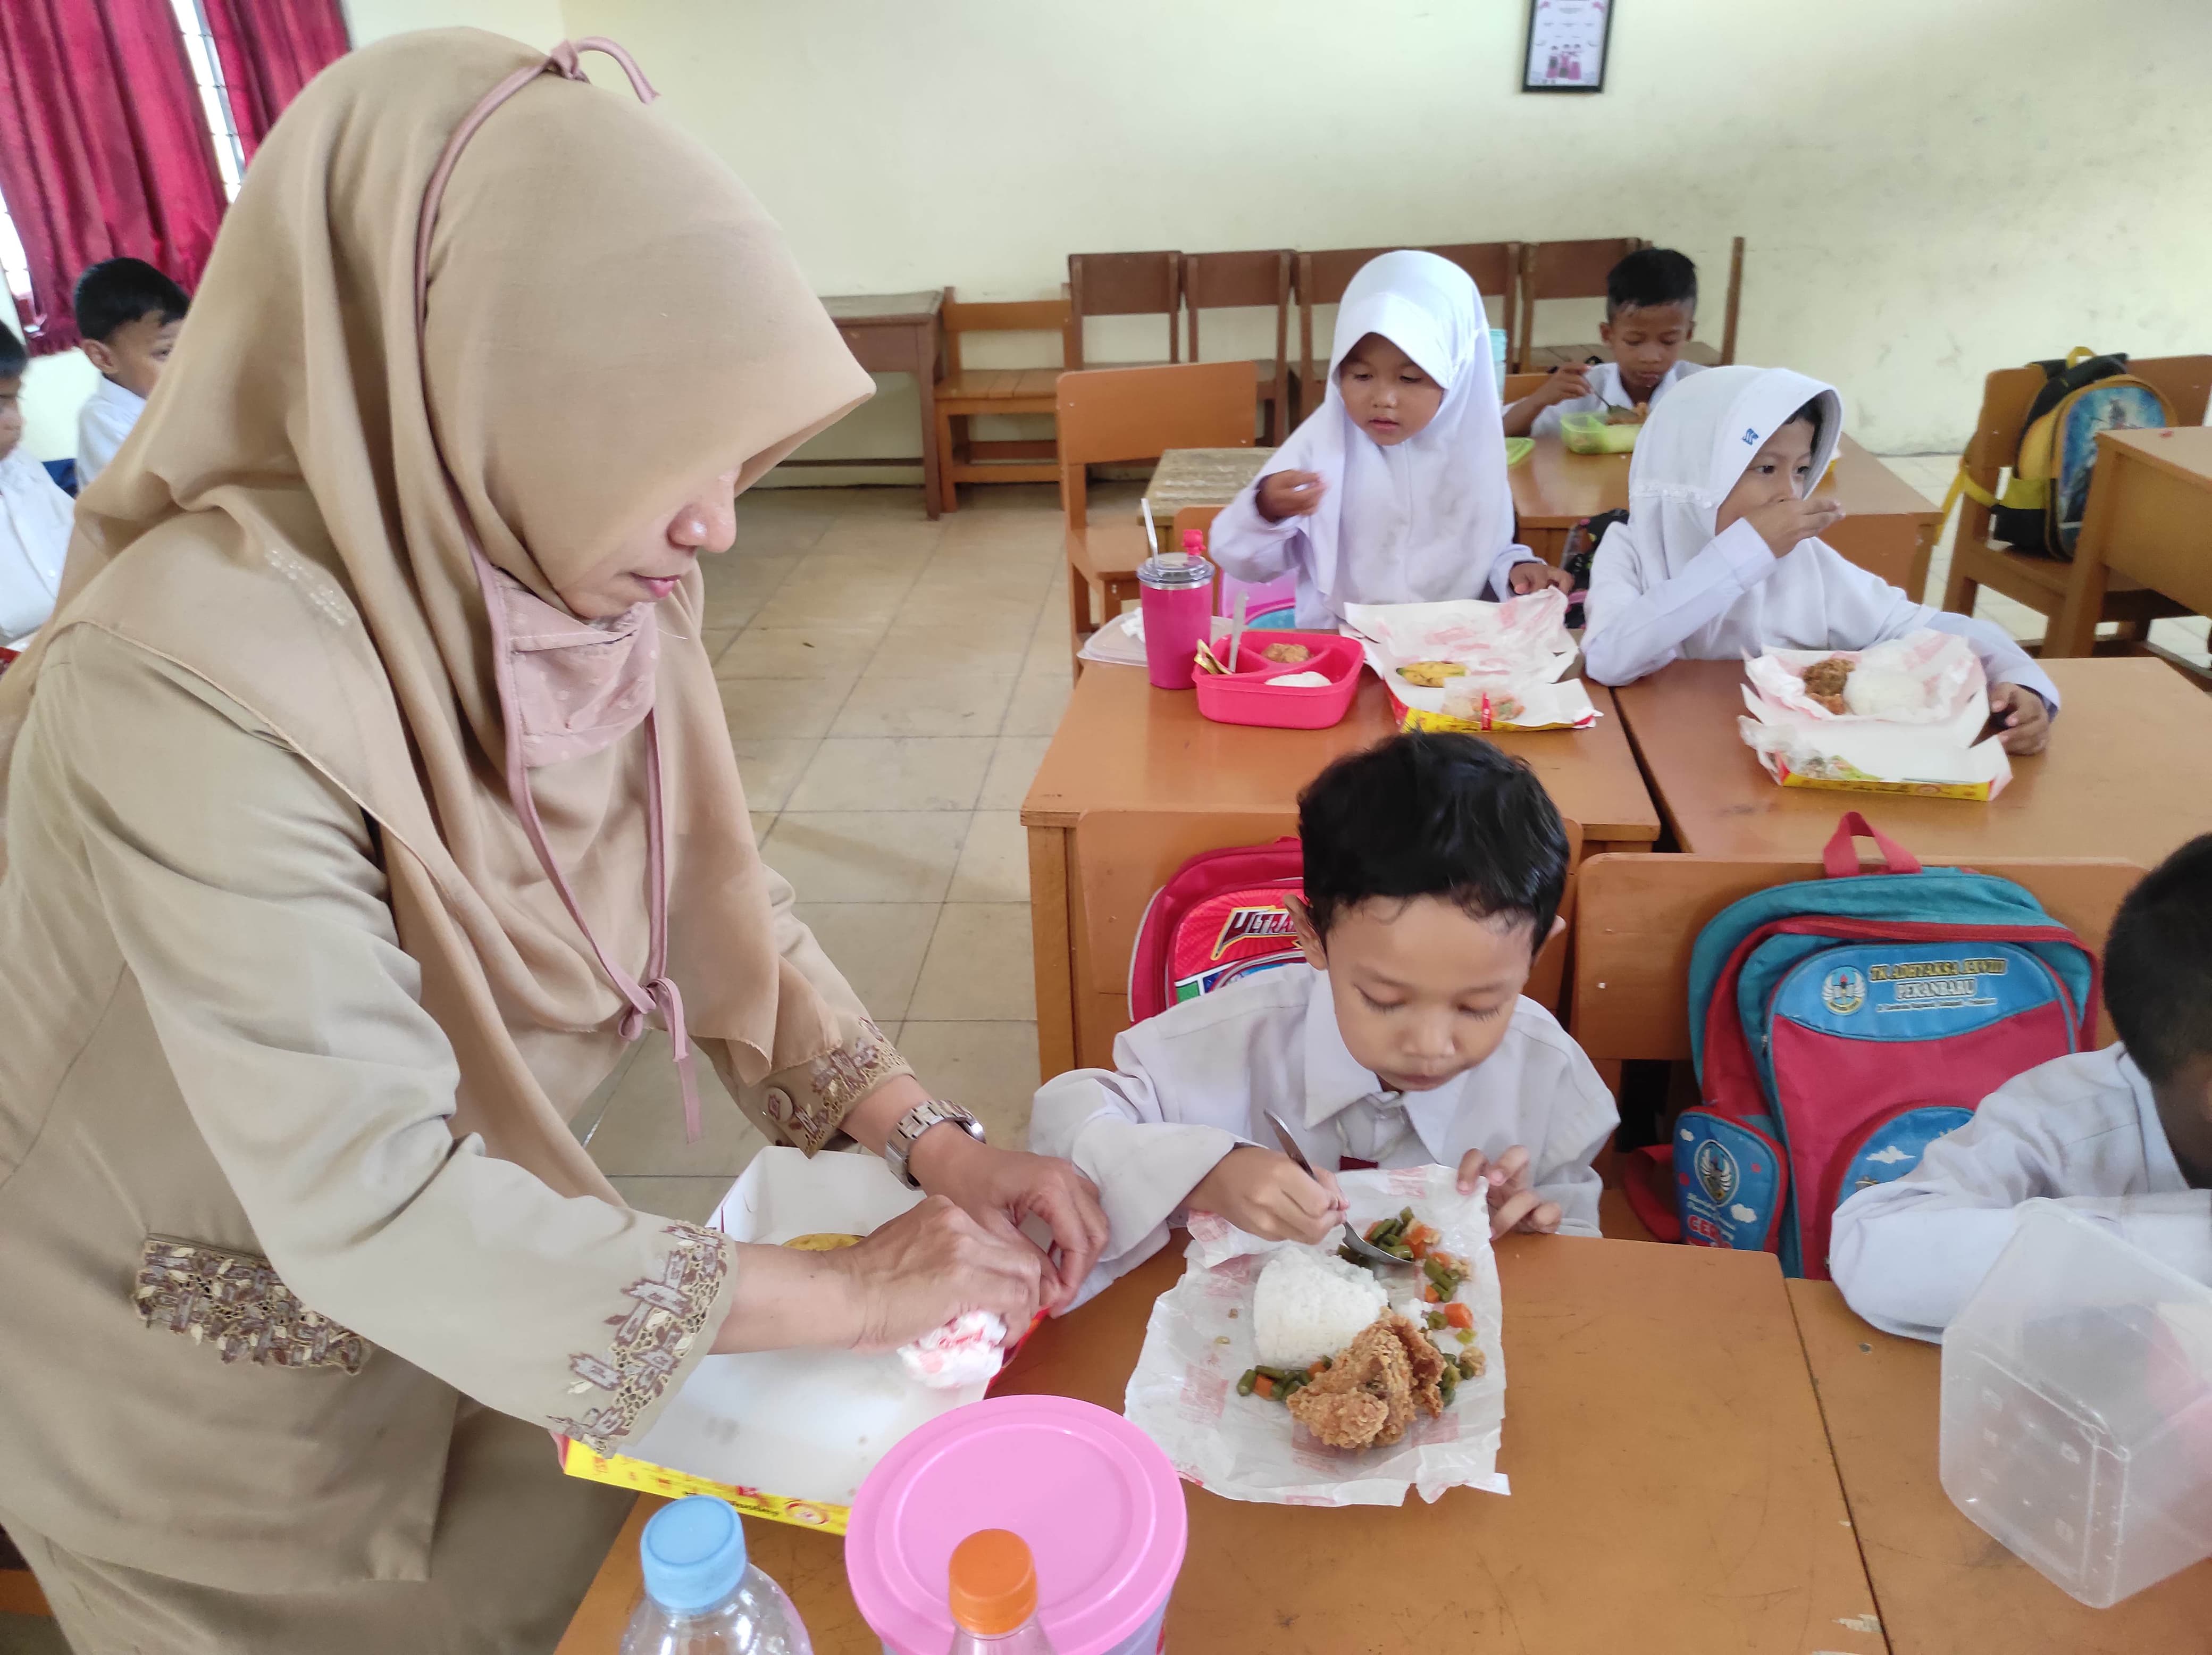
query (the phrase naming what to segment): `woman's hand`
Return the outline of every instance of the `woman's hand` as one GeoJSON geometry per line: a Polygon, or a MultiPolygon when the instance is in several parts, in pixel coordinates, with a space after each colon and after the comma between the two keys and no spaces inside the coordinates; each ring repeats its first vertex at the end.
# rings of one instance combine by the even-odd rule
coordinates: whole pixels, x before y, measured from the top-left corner
{"type": "Polygon", "coordinates": [[[1509,572],[1509,587],[1516,595],[1525,595],[1553,587],[1568,593],[1573,590],[1573,576],[1566,570],[1542,562],[1524,560],[1513,564],[1509,572]]]}
{"type": "Polygon", "coordinates": [[[1261,517],[1271,522],[1279,522],[1290,516],[1310,514],[1318,508],[1326,489],[1323,480],[1318,473],[1299,471],[1285,471],[1271,473],[1261,478],[1255,490],[1255,504],[1261,517]]]}
{"type": "Polygon", "coordinates": [[[1186,1202],[1191,1208],[1217,1214],[1240,1229],[1267,1240],[1295,1240],[1318,1245],[1335,1230],[1348,1208],[1333,1177],[1323,1172],[1310,1176],[1281,1154],[1249,1144],[1231,1150],[1192,1190],[1186,1202]]]}
{"type": "Polygon", "coordinates": [[[1555,1233],[1563,1220],[1563,1210],[1558,1203],[1543,1200],[1532,1186],[1528,1151],[1517,1144],[1503,1152],[1493,1164],[1479,1150],[1471,1150],[1462,1159],[1457,1175],[1457,1188],[1462,1194],[1473,1194],[1478,1187],[1486,1188],[1493,1240],[1514,1230],[1540,1233],[1555,1233]]]}
{"type": "Polygon", "coordinates": [[[1741,520],[1750,523],[1777,558],[1783,557],[1804,539],[1816,538],[1845,516],[1844,509],[1833,498],[1792,498],[1773,502],[1745,512],[1741,520]]]}
{"type": "Polygon", "coordinates": [[[971,1311],[997,1312],[1014,1336],[1028,1327],[1038,1307],[1048,1267],[1042,1253],[996,1214],[976,1218],[943,1196],[933,1196],[851,1247],[823,1256],[842,1272],[857,1317],[851,1348],[863,1351],[896,1348],[971,1311]]]}
{"type": "Polygon", "coordinates": [[[1052,1233],[1057,1257],[1047,1259],[1041,1254],[1043,1305],[1054,1311],[1071,1301],[1107,1244],[1109,1226],[1092,1182],[1066,1160],[981,1144],[955,1126],[941,1125],[921,1135],[909,1154],[908,1168],[926,1192],[947,1197],[978,1220],[994,1219],[1012,1228],[1032,1215],[1045,1224],[1052,1233]]]}
{"type": "Polygon", "coordinates": [[[2008,754],[2026,755],[2041,752],[2047,745],[2050,730],[2049,711],[2041,697],[2026,685],[2005,682],[1990,687],[1991,717],[1999,723],[2001,745],[2008,754]]]}

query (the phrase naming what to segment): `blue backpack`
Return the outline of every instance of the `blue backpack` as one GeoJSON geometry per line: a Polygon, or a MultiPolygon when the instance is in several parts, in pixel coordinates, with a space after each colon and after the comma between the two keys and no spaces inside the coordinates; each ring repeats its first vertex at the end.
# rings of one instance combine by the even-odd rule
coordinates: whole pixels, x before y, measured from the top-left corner
{"type": "Polygon", "coordinates": [[[1693,947],[1689,988],[1691,1036],[1702,1102],[1678,1117],[1670,1149],[1674,1212],[1656,1211],[1653,1192],[1629,1182],[1628,1196],[1653,1232],[1704,1245],[1778,1252],[1785,1275],[1824,1279],[1832,1212],[1856,1190],[1909,1173],[1933,1140],[1966,1123],[1983,1098],[2029,1068],[2093,1044],[2099,999],[2094,954],[2016,883],[1961,868],[1927,868],[1850,812],[1826,851],[1826,878],[1774,886],[1730,904],[1705,927],[1693,947]],[[1852,835],[1872,837],[1885,854],[1887,873],[1861,873],[1852,835]]]}

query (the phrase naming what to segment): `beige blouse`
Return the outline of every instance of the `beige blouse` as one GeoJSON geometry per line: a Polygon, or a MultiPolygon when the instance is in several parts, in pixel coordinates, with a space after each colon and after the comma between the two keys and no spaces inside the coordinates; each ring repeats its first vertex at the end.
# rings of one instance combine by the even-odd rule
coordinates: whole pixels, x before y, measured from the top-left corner
{"type": "MultiPolygon", "coordinates": [[[[374,828],[343,794],[246,710],[191,673],[87,625],[58,637],[15,759],[0,935],[0,1512],[76,1553],[232,1590],[266,1591],[424,1577],[458,1393],[609,1450],[640,1431],[708,1348],[729,1292],[732,1244],[712,1232],[586,1198],[568,1199],[448,1127],[459,1072],[449,1042],[420,1003],[417,966],[398,946],[374,828]]],[[[841,1013],[849,1037],[830,1058],[731,1090],[757,1125],[811,1152],[864,1092],[907,1068],[792,912],[790,887],[777,882],[780,947],[841,1013]]],[[[600,1063],[548,1086],[571,1111],[605,1076],[600,1063]]]]}

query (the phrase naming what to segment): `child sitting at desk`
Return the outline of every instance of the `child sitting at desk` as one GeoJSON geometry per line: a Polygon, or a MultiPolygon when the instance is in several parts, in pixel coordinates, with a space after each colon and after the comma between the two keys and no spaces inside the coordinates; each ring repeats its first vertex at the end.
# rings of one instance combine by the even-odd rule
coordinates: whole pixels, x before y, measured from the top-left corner
{"type": "Polygon", "coordinates": [[[2059,1199],[2195,1279],[2212,1285],[2212,834],[2179,849],[2129,894],[2114,922],[2105,951],[2105,1002],[2121,1040],[2100,1051],[2060,1057],[2028,1071],[1982,1101],[1972,1121],[1933,1143],[1911,1174],[1854,1194],[1834,1214],[1830,1263],[1834,1280],[1856,1312],[1888,1332],[1935,1341],[1964,1306],[2014,1232],[2017,1204],[2037,1196],[2059,1199]]]}
{"type": "Polygon", "coordinates": [[[1698,295],[1696,266],[1686,256],[1670,249],[1644,248],[1626,255],[1610,270],[1607,282],[1607,319],[1600,327],[1601,339],[1613,351],[1614,362],[1556,368],[1540,387],[1504,411],[1504,429],[1507,435],[1556,434],[1566,413],[1648,411],[1680,378],[1702,371],[1702,365],[1683,360],[1680,352],[1692,336],[1698,295]]]}
{"type": "Polygon", "coordinates": [[[28,361],[25,347],[8,328],[0,325],[0,649],[19,648],[49,618],[55,603],[72,526],[74,503],[21,441],[24,423],[18,401],[28,361]]]}
{"type": "Polygon", "coordinates": [[[1296,571],[1296,624],[1334,630],[1347,603],[1402,603],[1510,595],[1571,582],[1513,540],[1514,519],[1487,326],[1474,283],[1455,264],[1424,251],[1395,251],[1370,260],[1346,286],[1335,323],[1326,399],[1212,524],[1209,551],[1222,569],[1239,580],[1259,585],[1296,571]]]}
{"type": "Polygon", "coordinates": [[[183,288],[151,265],[133,258],[113,258],[89,266],[79,278],[74,294],[74,313],[85,355],[102,375],[101,382],[80,411],[76,460],[79,488],[88,487],[112,460],[139,417],[172,350],[190,302],[183,288]]]}
{"type": "Polygon", "coordinates": [[[1585,604],[1584,669],[1606,685],[1630,683],[1678,659],[1734,660],[1771,648],[1856,650],[1928,628],[1964,636],[1983,662],[2004,748],[2015,755],[2041,751],[2060,701],[2055,685],[2008,634],[1992,623],[1937,611],[1850,562],[1818,537],[1845,514],[1835,501],[1808,498],[1841,442],[1844,409],[1834,388],[1786,369],[1731,367],[1710,369],[1680,384],[1645,423],[1630,462],[1628,520],[1609,527],[1595,551],[1585,604]]]}
{"type": "Polygon", "coordinates": [[[1211,1211],[1256,1236],[1321,1243],[1341,1222],[1345,1207],[1329,1172],[1347,1167],[1456,1165],[1463,1191],[1487,1181],[1493,1228],[1597,1235],[1600,1179],[1590,1163],[1618,1125],[1614,1103],[1585,1055],[1546,1008],[1520,995],[1537,951],[1551,934],[1568,873],[1568,842],[1555,807],[1528,767],[1470,735],[1401,734],[1331,764],[1300,797],[1304,900],[1290,902],[1306,963],[1250,976],[1134,1026],[1116,1037],[1115,1070],[1077,1070],[1045,1083],[1033,1102],[1030,1148],[1070,1159],[1097,1185],[1111,1232],[1091,1291],[1151,1256],[1190,1208],[1211,1211]],[[1267,1110],[1280,1117],[1320,1176],[1310,1177],[1276,1149],[1267,1110]]]}

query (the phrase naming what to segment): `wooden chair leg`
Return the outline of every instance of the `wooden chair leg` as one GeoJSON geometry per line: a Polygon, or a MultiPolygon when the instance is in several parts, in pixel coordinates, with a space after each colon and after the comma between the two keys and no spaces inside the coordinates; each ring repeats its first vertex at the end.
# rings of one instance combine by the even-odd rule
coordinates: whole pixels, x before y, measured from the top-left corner
{"type": "Polygon", "coordinates": [[[966,462],[969,419],[950,413],[940,405],[938,411],[940,511],[949,514],[957,510],[957,486],[953,474],[957,465],[966,462]],[[960,441],[957,447],[954,441],[957,420],[960,441]]]}
{"type": "Polygon", "coordinates": [[[1972,614],[1979,585],[1971,575],[1958,549],[1954,548],[1954,556],[1949,569],[1942,608],[1947,611],[1969,617],[1972,614]]]}
{"type": "Polygon", "coordinates": [[[1091,598],[1090,583],[1071,564],[1068,569],[1068,593],[1072,669],[1080,672],[1080,650],[1091,630],[1091,598]]]}

